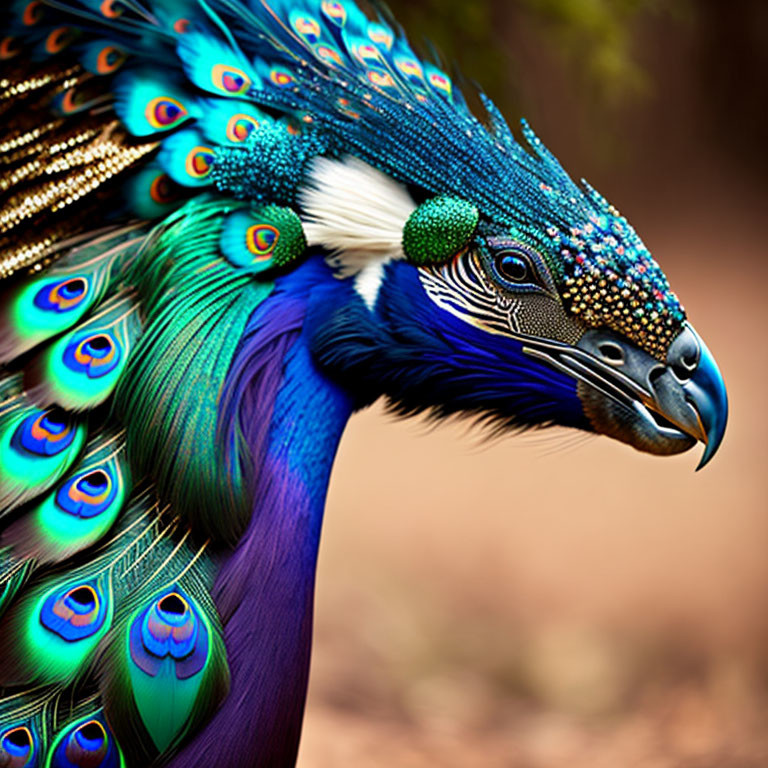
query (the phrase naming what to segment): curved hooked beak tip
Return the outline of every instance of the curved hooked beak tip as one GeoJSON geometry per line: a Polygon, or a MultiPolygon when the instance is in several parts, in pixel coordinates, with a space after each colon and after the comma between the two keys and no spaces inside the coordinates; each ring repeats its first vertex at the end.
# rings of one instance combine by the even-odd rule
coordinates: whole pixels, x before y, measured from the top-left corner
{"type": "MultiPolygon", "coordinates": [[[[690,348],[694,345],[697,349],[697,361],[694,368],[689,371],[689,378],[683,378],[681,384],[685,398],[695,411],[699,421],[705,449],[696,471],[700,470],[713,458],[721,443],[725,432],[728,415],[728,398],[723,378],[711,353],[703,341],[691,326],[687,325],[680,337],[680,342],[690,348]]],[[[672,358],[677,357],[676,340],[670,348],[668,355],[672,358]]],[[[676,370],[677,360],[670,360],[668,364],[676,370]]]]}
{"type": "Polygon", "coordinates": [[[624,338],[607,329],[591,329],[582,336],[575,348],[526,348],[530,354],[543,358],[580,380],[582,403],[596,431],[615,437],[650,453],[668,455],[685,451],[699,441],[706,445],[697,469],[701,469],[713,458],[723,440],[728,416],[728,400],[722,376],[708,348],[687,322],[670,346],[663,363],[624,338]]]}

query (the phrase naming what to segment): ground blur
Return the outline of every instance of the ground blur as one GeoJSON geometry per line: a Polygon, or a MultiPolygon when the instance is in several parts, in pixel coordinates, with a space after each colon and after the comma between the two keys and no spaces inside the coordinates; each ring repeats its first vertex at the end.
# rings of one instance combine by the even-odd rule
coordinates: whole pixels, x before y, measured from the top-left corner
{"type": "Polygon", "coordinates": [[[756,768],[768,765],[768,479],[766,471],[767,282],[765,148],[756,137],[749,99],[765,98],[733,81],[732,123],[717,124],[707,96],[708,73],[724,69],[740,75],[735,56],[743,54],[738,34],[723,51],[709,44],[695,23],[655,17],[632,31],[648,83],[645,95],[599,116],[579,114],[580,86],[569,79],[567,63],[555,56],[539,56],[525,35],[500,25],[498,37],[516,41],[519,96],[539,133],[574,174],[585,175],[627,215],[660,261],[724,372],[731,400],[730,426],[720,453],[703,472],[694,473],[699,451],[666,460],[645,456],[603,438],[583,439],[573,432],[539,433],[483,444],[481,434],[457,423],[431,429],[421,423],[392,421],[379,406],[353,418],[344,438],[331,485],[319,565],[315,650],[300,768],[455,768],[756,768]],[[603,152],[589,141],[598,121],[603,152]]]}

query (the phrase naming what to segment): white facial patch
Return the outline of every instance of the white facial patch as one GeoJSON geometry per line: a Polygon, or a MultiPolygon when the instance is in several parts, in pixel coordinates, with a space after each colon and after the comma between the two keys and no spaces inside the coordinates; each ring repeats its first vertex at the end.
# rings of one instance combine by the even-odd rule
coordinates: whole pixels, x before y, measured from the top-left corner
{"type": "MultiPolygon", "coordinates": [[[[350,157],[340,161],[321,157],[315,160],[308,175],[308,184],[298,194],[303,210],[302,221],[309,245],[319,245],[330,251],[329,263],[342,277],[361,273],[373,264],[382,265],[390,260],[404,258],[402,247],[403,227],[416,206],[406,189],[383,173],[356,158],[350,157]]],[[[361,279],[361,285],[365,286],[366,296],[376,296],[383,272],[372,270],[367,277],[361,279]]]]}
{"type": "Polygon", "coordinates": [[[354,280],[354,286],[356,291],[363,300],[369,310],[373,311],[375,306],[384,276],[385,261],[374,261],[366,266],[355,275],[354,280]]]}

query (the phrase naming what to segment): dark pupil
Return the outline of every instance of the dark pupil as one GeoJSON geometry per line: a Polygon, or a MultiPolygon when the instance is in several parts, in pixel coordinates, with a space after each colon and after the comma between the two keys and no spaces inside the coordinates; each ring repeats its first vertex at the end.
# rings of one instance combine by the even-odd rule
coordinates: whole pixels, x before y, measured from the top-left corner
{"type": "Polygon", "coordinates": [[[80,296],[85,290],[86,285],[84,280],[77,278],[79,279],[74,279],[69,282],[64,284],[61,288],[61,293],[68,299],[80,296]]]}
{"type": "Polygon", "coordinates": [[[25,728],[17,728],[6,735],[5,739],[16,747],[21,748],[30,746],[30,739],[29,734],[25,728]]]}
{"type": "Polygon", "coordinates": [[[42,425],[49,431],[57,434],[67,427],[66,419],[63,414],[56,410],[52,410],[45,415],[42,421],[42,425]]]}
{"type": "Polygon", "coordinates": [[[110,341],[107,337],[103,336],[96,336],[88,341],[88,343],[92,350],[99,352],[109,349],[111,345],[110,341]]]}
{"type": "Polygon", "coordinates": [[[93,604],[93,593],[86,587],[79,587],[70,594],[71,599],[76,603],[84,607],[87,607],[93,604]]]}
{"type": "Polygon", "coordinates": [[[83,738],[89,741],[101,741],[103,737],[103,733],[101,728],[97,722],[90,722],[80,727],[79,731],[83,738]]]}
{"type": "Polygon", "coordinates": [[[185,606],[183,602],[179,596],[173,593],[166,596],[161,600],[159,605],[160,609],[167,613],[178,615],[183,615],[185,606]]]}
{"type": "Polygon", "coordinates": [[[81,481],[85,487],[87,492],[96,493],[102,492],[107,485],[108,480],[105,474],[102,470],[96,470],[83,477],[81,481]]]}
{"type": "Polygon", "coordinates": [[[504,254],[497,257],[497,267],[501,275],[508,280],[516,282],[521,282],[525,280],[529,277],[529,268],[526,260],[517,255],[509,254],[504,254]]]}

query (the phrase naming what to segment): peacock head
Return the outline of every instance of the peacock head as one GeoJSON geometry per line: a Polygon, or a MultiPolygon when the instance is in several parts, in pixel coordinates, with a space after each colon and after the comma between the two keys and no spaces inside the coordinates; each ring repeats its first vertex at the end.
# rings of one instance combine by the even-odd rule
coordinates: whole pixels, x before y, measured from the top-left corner
{"type": "Polygon", "coordinates": [[[686,451],[700,441],[705,446],[700,468],[712,458],[722,441],[727,419],[727,398],[723,380],[711,353],[689,322],[666,277],[626,219],[587,183],[575,184],[527,126],[523,126],[532,154],[510,140],[486,149],[485,175],[472,177],[466,167],[455,164],[452,178],[441,169],[440,179],[403,185],[356,159],[315,161],[311,183],[302,196],[308,238],[331,252],[330,261],[349,286],[348,302],[325,302],[313,344],[320,362],[366,401],[385,394],[395,409],[405,415],[429,410],[439,416],[467,411],[503,427],[569,426],[604,434],[647,452],[666,456],[686,451]]]}

